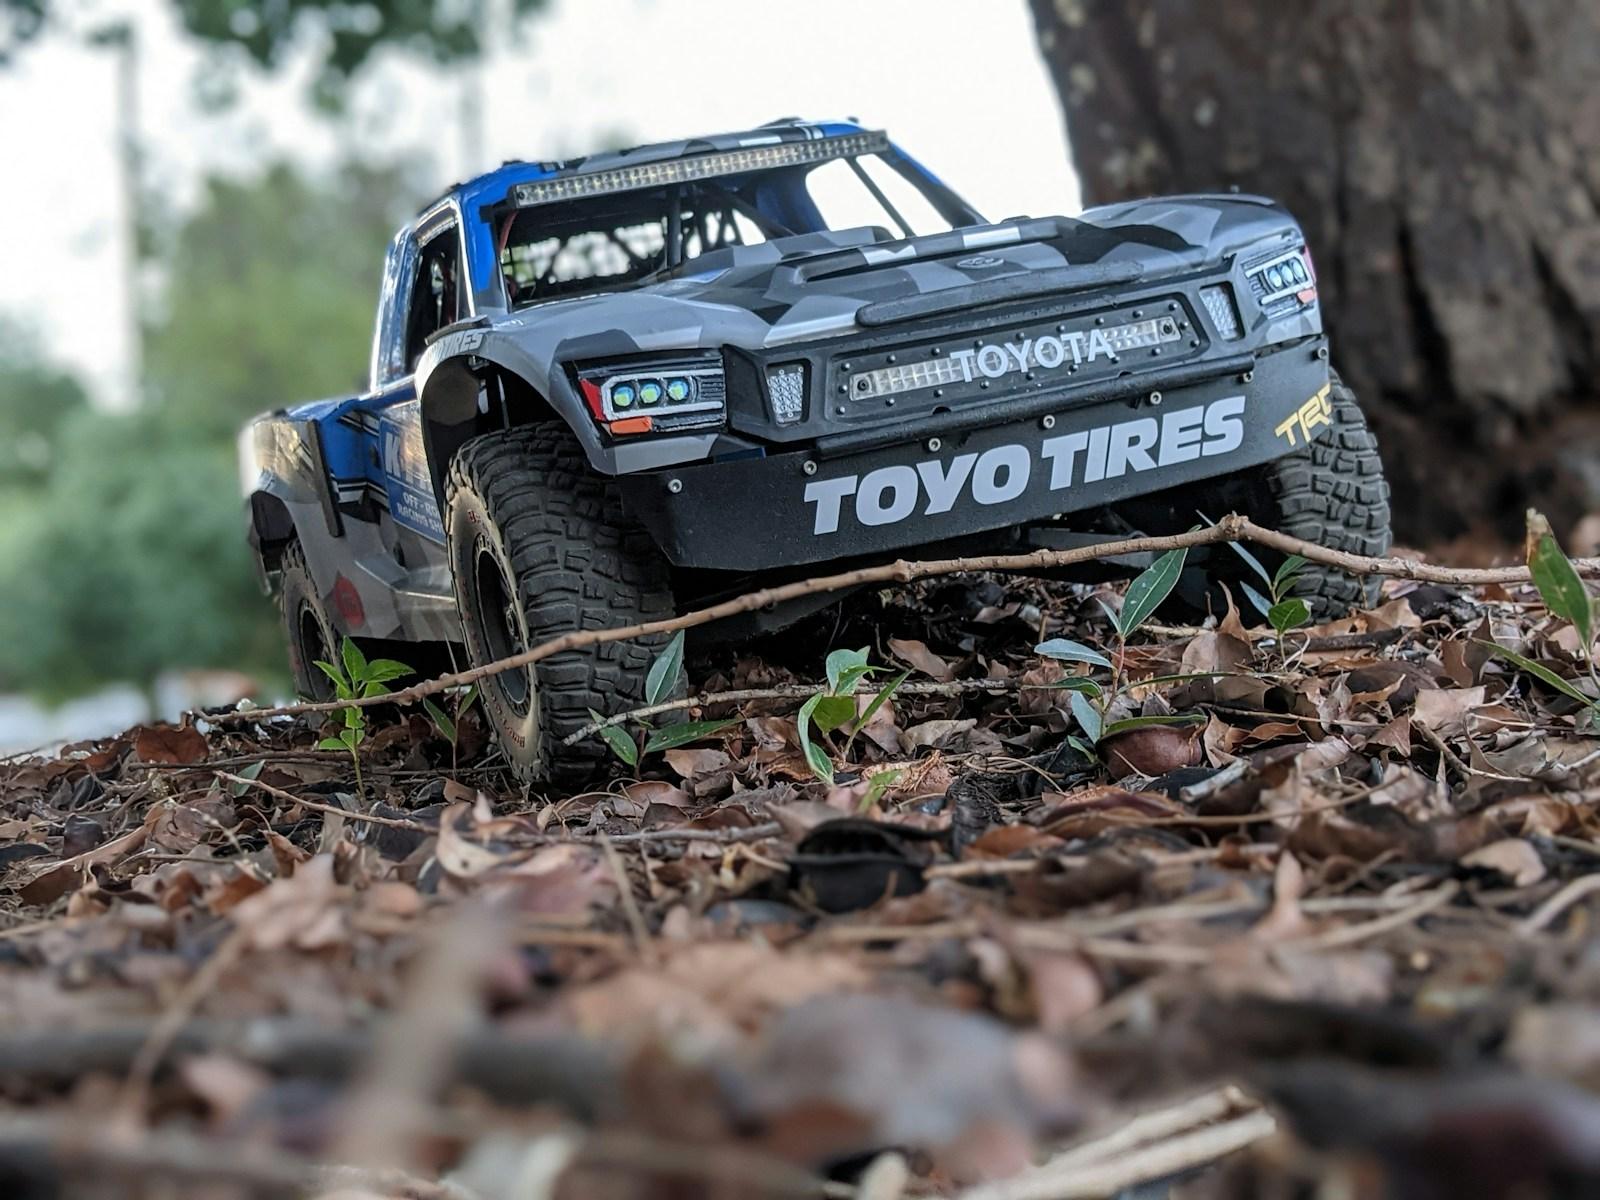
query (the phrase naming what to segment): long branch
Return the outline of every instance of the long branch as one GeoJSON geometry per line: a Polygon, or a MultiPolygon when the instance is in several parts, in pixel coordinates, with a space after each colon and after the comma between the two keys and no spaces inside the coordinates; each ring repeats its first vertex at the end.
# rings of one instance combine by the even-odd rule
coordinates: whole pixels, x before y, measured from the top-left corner
{"type": "MultiPolygon", "coordinates": [[[[427,680],[389,694],[346,701],[309,702],[208,715],[215,724],[391,704],[406,704],[455,687],[465,686],[504,671],[525,667],[571,649],[686,629],[805,596],[846,590],[873,583],[907,583],[919,579],[967,572],[996,571],[1024,572],[1055,569],[1100,559],[1189,548],[1244,540],[1360,575],[1377,575],[1456,585],[1528,582],[1527,567],[1475,568],[1440,567],[1400,557],[1370,557],[1332,549],[1260,526],[1240,515],[1230,514],[1216,523],[1181,534],[1132,538],[1061,550],[1042,550],[1024,554],[966,557],[916,562],[902,560],[756,590],[679,616],[614,628],[579,630],[548,640],[505,659],[427,680]]],[[[1600,575],[1600,560],[1586,559],[1574,564],[1583,572],[1600,575]]]]}

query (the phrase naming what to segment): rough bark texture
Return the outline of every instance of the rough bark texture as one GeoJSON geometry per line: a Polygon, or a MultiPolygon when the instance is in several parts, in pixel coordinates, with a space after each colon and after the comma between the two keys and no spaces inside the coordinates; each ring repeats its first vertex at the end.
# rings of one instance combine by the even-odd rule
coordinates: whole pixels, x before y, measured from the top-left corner
{"type": "Polygon", "coordinates": [[[1032,0],[1042,48],[1059,90],[1087,203],[1169,191],[1239,188],[1278,197],[1301,219],[1313,248],[1337,364],[1369,410],[1394,488],[1395,522],[1401,537],[1441,539],[1490,522],[1515,535],[1525,503],[1538,503],[1565,525],[1600,506],[1600,4],[1588,0],[1032,0]]]}

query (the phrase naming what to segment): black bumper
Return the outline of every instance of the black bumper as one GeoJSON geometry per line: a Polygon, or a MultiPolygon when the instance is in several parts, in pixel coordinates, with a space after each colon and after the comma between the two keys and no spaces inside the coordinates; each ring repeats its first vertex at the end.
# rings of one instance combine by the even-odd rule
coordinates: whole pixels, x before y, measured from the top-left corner
{"type": "Polygon", "coordinates": [[[782,453],[687,465],[617,479],[629,514],[646,528],[671,562],[682,567],[745,571],[899,552],[909,548],[1100,506],[1271,461],[1327,431],[1328,370],[1324,340],[1320,336],[1250,362],[1215,363],[1210,374],[1188,366],[1151,401],[1157,373],[1107,383],[1108,398],[1055,405],[1034,396],[1012,408],[997,403],[930,417],[925,428],[896,429],[902,440],[887,446],[824,445],[782,453]]]}

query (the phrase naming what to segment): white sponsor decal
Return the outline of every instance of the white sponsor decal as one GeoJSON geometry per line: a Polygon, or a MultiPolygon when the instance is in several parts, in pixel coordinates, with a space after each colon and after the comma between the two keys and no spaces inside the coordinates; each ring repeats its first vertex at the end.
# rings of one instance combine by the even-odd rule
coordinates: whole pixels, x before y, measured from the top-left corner
{"type": "Polygon", "coordinates": [[[804,501],[814,505],[814,535],[837,533],[846,500],[851,498],[856,519],[863,527],[895,524],[917,514],[931,517],[951,511],[964,493],[979,505],[1000,505],[1023,495],[1037,471],[1051,491],[1066,490],[1079,483],[1094,483],[1228,453],[1243,444],[1245,396],[1222,398],[1201,406],[1179,409],[1050,437],[1036,446],[1014,443],[956,455],[947,462],[938,458],[877,468],[864,474],[813,480],[805,486],[804,501]]]}

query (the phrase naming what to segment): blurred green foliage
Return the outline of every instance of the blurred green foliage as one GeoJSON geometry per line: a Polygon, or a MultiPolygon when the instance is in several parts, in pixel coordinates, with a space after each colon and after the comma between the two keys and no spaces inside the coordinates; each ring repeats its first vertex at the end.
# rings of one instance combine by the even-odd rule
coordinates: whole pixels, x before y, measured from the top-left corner
{"type": "Polygon", "coordinates": [[[0,331],[0,483],[0,690],[24,690],[55,700],[116,680],[148,687],[162,671],[214,667],[281,675],[283,652],[274,609],[258,590],[250,563],[234,451],[238,427],[259,411],[310,398],[360,390],[386,242],[421,196],[399,171],[350,166],[318,180],[278,165],[250,182],[212,181],[195,213],[163,237],[164,304],[145,332],[145,403],[133,414],[93,410],[72,377],[47,364],[16,330],[0,331]],[[34,448],[23,455],[10,449],[25,442],[34,448]]]}
{"type": "MultiPolygon", "coordinates": [[[[544,10],[549,0],[275,0],[271,3],[249,3],[244,0],[169,0],[186,31],[203,44],[225,52],[236,51],[259,68],[280,68],[288,54],[305,48],[318,57],[313,93],[324,106],[337,107],[349,80],[382,49],[397,49],[444,65],[475,59],[489,40],[515,33],[522,20],[544,10]]],[[[0,0],[0,68],[7,64],[17,47],[44,34],[52,25],[69,26],[107,16],[95,7],[74,9],[68,0],[0,0]]],[[[126,36],[126,21],[115,18],[88,33],[89,41],[104,45],[126,36]]]]}

